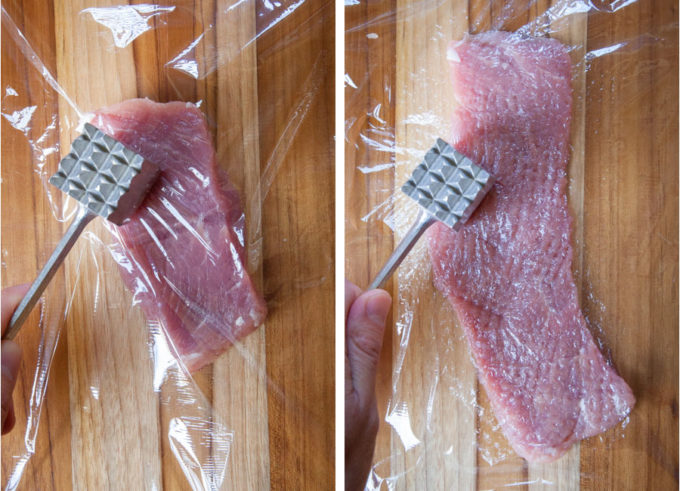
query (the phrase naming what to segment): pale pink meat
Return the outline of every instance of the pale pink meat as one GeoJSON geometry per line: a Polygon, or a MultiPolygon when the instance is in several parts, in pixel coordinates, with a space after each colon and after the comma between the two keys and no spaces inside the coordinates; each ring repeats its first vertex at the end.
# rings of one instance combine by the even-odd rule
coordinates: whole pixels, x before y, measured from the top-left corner
{"type": "Polygon", "coordinates": [[[266,318],[266,306],[247,273],[244,240],[245,221],[238,194],[230,184],[224,172],[218,169],[209,131],[202,113],[194,105],[178,102],[162,104],[143,99],[134,99],[97,111],[91,123],[160,167],[161,175],[140,208],[129,222],[118,228],[125,248],[125,257],[118,260],[124,281],[150,321],[160,321],[180,357],[190,371],[195,371],[212,362],[231,345],[257,328],[266,318]]]}
{"type": "Polygon", "coordinates": [[[453,145],[496,177],[497,183],[469,221],[456,233],[439,222],[429,231],[429,244],[436,285],[451,301],[461,322],[482,381],[504,433],[517,453],[531,462],[547,462],[557,459],[579,440],[607,430],[627,416],[636,402],[631,390],[598,350],[578,304],[577,291],[572,273],[571,218],[568,210],[566,192],[566,168],[569,156],[569,132],[571,108],[571,64],[566,48],[555,40],[496,32],[472,36],[448,48],[456,97],[453,145]]]}

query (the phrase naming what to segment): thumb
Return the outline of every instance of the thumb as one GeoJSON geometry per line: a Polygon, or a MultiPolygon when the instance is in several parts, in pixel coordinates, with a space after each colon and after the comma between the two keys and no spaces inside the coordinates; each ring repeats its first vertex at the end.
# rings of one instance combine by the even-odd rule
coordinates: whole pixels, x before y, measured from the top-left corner
{"type": "Polygon", "coordinates": [[[374,396],[377,365],[382,346],[385,323],[392,301],[388,293],[382,290],[373,290],[361,294],[354,302],[351,307],[347,318],[346,333],[346,346],[353,387],[363,404],[374,396]]]}

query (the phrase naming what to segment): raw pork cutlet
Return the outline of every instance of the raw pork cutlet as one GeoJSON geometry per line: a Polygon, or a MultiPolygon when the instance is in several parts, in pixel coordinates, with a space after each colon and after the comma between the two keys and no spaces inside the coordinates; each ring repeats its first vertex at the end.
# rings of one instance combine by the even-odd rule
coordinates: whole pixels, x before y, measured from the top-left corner
{"type": "Polygon", "coordinates": [[[449,47],[448,58],[451,63],[456,100],[453,145],[496,177],[497,183],[465,226],[457,233],[439,223],[429,229],[429,245],[436,286],[450,299],[458,315],[495,414],[515,451],[530,462],[549,462],[558,458],[580,439],[603,432],[625,418],[636,402],[630,388],[598,350],[578,305],[577,292],[572,273],[571,221],[565,192],[571,105],[571,64],[566,48],[555,40],[523,37],[510,33],[494,32],[469,37],[449,47]]]}
{"type": "Polygon", "coordinates": [[[134,99],[97,111],[91,123],[160,167],[161,175],[138,211],[129,222],[118,228],[125,250],[125,259],[118,260],[124,281],[142,307],[148,320],[159,320],[188,370],[193,372],[212,362],[231,345],[257,328],[266,318],[266,306],[246,271],[246,255],[244,245],[245,220],[238,195],[222,171],[217,168],[215,154],[203,115],[194,105],[178,102],[163,104],[143,99],[134,99]]]}

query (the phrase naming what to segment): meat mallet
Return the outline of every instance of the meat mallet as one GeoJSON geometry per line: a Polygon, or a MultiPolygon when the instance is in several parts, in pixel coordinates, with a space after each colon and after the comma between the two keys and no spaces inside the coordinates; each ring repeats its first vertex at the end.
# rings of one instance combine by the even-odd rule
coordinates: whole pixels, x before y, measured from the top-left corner
{"type": "Polygon", "coordinates": [[[98,215],[103,217],[117,225],[123,224],[140,205],[159,174],[159,170],[157,166],[90,124],[86,123],[82,134],[73,141],[69,154],[61,160],[57,172],[50,178],[49,182],[79,202],[77,214],[45,265],[13,314],[3,339],[13,339],[42,294],[47,285],[88,223],[98,215]]]}
{"type": "Polygon", "coordinates": [[[394,272],[428,227],[437,221],[442,222],[456,231],[464,224],[481,202],[493,185],[495,179],[486,171],[439,138],[434,145],[426,154],[422,163],[417,166],[401,190],[420,205],[420,210],[415,221],[404,237],[370,285],[369,289],[380,288],[394,272]]]}

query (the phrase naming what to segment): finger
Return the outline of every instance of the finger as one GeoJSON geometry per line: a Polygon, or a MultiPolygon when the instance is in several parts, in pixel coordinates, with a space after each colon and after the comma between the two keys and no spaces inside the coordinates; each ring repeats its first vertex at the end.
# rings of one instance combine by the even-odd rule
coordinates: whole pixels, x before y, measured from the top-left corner
{"type": "MultiPolygon", "coordinates": [[[[348,313],[351,306],[359,295],[361,294],[361,289],[348,280],[346,278],[345,283],[345,319],[347,320],[348,313]]],[[[345,348],[345,400],[348,401],[348,398],[352,396],[353,390],[351,378],[351,371],[347,351],[347,342],[345,348]]]]}
{"type": "Polygon", "coordinates": [[[361,289],[348,280],[345,280],[345,317],[346,319],[350,308],[352,304],[361,293],[361,289]]]}
{"type": "Polygon", "coordinates": [[[347,318],[346,335],[347,352],[350,368],[352,385],[364,405],[374,396],[376,372],[379,356],[381,350],[386,319],[389,312],[392,300],[389,294],[382,290],[373,290],[361,294],[352,305],[347,318]]]}
{"type": "Polygon", "coordinates": [[[16,381],[21,359],[21,349],[17,344],[12,341],[3,341],[1,345],[0,361],[1,367],[1,385],[0,389],[1,393],[2,427],[5,427],[7,417],[10,409],[12,398],[12,394],[16,381]]]}
{"type": "Polygon", "coordinates": [[[26,283],[26,284],[9,287],[2,290],[1,295],[1,320],[2,332],[3,335],[16,308],[26,294],[30,287],[30,283],[26,283]]]}
{"type": "Polygon", "coordinates": [[[16,421],[15,412],[13,402],[10,398],[10,404],[7,416],[2,425],[2,433],[3,435],[11,431],[14,426],[16,421]]]}

